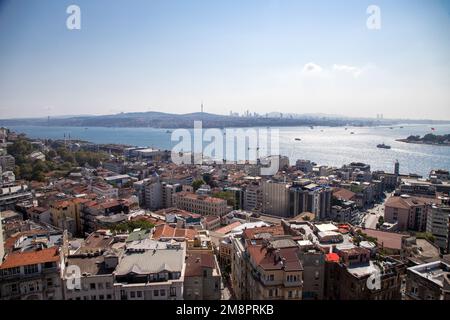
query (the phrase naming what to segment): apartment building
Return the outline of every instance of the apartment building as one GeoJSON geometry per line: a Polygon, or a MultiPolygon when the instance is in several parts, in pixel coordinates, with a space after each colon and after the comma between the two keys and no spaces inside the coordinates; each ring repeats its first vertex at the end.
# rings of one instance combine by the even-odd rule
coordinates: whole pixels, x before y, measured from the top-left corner
{"type": "Polygon", "coordinates": [[[289,236],[285,235],[282,226],[274,226],[272,227],[257,227],[248,229],[244,229],[242,234],[230,238],[232,250],[231,257],[231,281],[233,289],[237,299],[254,299],[258,300],[273,299],[287,299],[298,300],[302,299],[303,277],[303,267],[299,255],[299,248],[295,242],[289,236]]]}
{"type": "Polygon", "coordinates": [[[295,181],[289,189],[289,217],[293,217],[304,212],[309,212],[314,213],[317,219],[322,220],[329,219],[331,215],[331,203],[332,193],[330,188],[317,185],[308,180],[295,181]]]}
{"type": "Polygon", "coordinates": [[[266,181],[262,183],[262,212],[266,214],[281,217],[289,217],[290,213],[289,208],[289,185],[285,183],[280,183],[273,181],[266,181]]]}
{"type": "Polygon", "coordinates": [[[3,224],[1,216],[0,217],[0,264],[2,263],[5,252],[4,244],[3,231],[3,224]]]}
{"type": "Polygon", "coordinates": [[[24,184],[14,183],[8,183],[10,184],[0,186],[0,211],[2,211],[10,209],[14,209],[15,205],[20,202],[30,201],[32,198],[32,194],[28,188],[28,186],[24,184]]]}
{"type": "Polygon", "coordinates": [[[0,155],[0,166],[3,172],[10,171],[14,171],[15,167],[15,158],[11,155],[0,155]]]}
{"type": "Polygon", "coordinates": [[[116,188],[109,184],[105,183],[96,183],[91,186],[91,191],[97,194],[98,196],[106,198],[117,198],[118,196],[118,188],[116,188]]]}
{"type": "Polygon", "coordinates": [[[188,252],[185,263],[186,263],[184,282],[184,293],[183,295],[185,300],[220,300],[221,296],[221,274],[218,262],[216,257],[212,251],[204,252],[200,252],[188,252]]]}
{"type": "Polygon", "coordinates": [[[52,247],[46,249],[31,251],[12,253],[8,254],[3,262],[0,266],[0,300],[57,300],[62,299],[62,292],[60,275],[61,265],[61,259],[58,247],[52,247]]]}
{"type": "Polygon", "coordinates": [[[311,241],[307,240],[297,241],[300,248],[299,257],[303,267],[303,277],[302,300],[322,300],[324,296],[325,272],[325,254],[314,246],[311,241]]]}
{"type": "Polygon", "coordinates": [[[414,197],[407,195],[391,197],[385,202],[385,221],[389,223],[396,224],[399,231],[413,230],[416,231],[425,231],[427,224],[427,217],[429,209],[434,200],[431,198],[424,198],[414,197]]]}
{"type": "Polygon", "coordinates": [[[437,261],[428,263],[408,268],[407,271],[405,295],[407,300],[450,300],[450,266],[448,263],[441,261],[437,261]]]}
{"type": "Polygon", "coordinates": [[[173,203],[176,208],[203,215],[211,215],[222,216],[232,210],[228,207],[226,200],[221,199],[203,195],[197,195],[192,193],[186,192],[180,192],[173,195],[173,203]]]}
{"type": "Polygon", "coordinates": [[[427,222],[427,226],[426,230],[434,236],[435,240],[435,244],[444,252],[450,252],[450,206],[447,204],[443,204],[441,205],[432,205],[429,211],[427,222]]]}
{"type": "Polygon", "coordinates": [[[118,256],[113,253],[106,253],[101,249],[90,252],[85,251],[69,256],[66,261],[66,271],[63,276],[64,300],[115,300],[114,281],[113,272],[118,262],[118,256]],[[80,277],[80,283],[75,283],[72,272],[77,269],[77,273],[80,277]]]}
{"type": "Polygon", "coordinates": [[[295,245],[292,247],[285,247],[277,248],[277,245],[270,244],[248,245],[247,250],[249,259],[247,269],[249,273],[248,278],[248,288],[249,298],[253,300],[302,300],[303,278],[303,267],[298,256],[298,249],[295,245]]]}
{"type": "Polygon", "coordinates": [[[252,183],[245,188],[244,193],[244,205],[243,203],[244,210],[251,211],[260,209],[262,204],[262,187],[258,184],[256,183],[252,183]]]}
{"type": "Polygon", "coordinates": [[[119,261],[114,273],[115,281],[114,287],[116,296],[121,300],[183,300],[183,285],[185,274],[185,267],[186,245],[182,242],[178,242],[173,244],[167,243],[165,247],[161,246],[156,246],[150,250],[140,249],[126,251],[119,261]]]}
{"type": "Polygon", "coordinates": [[[173,195],[178,192],[182,192],[182,186],[179,184],[169,184],[165,182],[162,182],[162,207],[165,208],[169,208],[173,207],[173,195]]]}
{"type": "Polygon", "coordinates": [[[82,204],[88,201],[88,199],[76,198],[57,201],[55,201],[50,204],[50,220],[51,224],[60,229],[66,230],[73,235],[79,235],[83,232],[81,217],[81,208],[82,204]]]}
{"type": "Polygon", "coordinates": [[[404,266],[401,262],[391,258],[387,258],[376,261],[370,260],[370,253],[368,249],[361,247],[347,246],[335,252],[326,255],[325,278],[325,299],[334,300],[401,300],[401,294],[400,290],[402,278],[404,271],[404,266]]]}
{"type": "Polygon", "coordinates": [[[160,183],[159,178],[151,178],[149,181],[144,184],[144,206],[149,209],[152,210],[157,210],[162,208],[163,206],[163,186],[161,182],[160,183]]]}

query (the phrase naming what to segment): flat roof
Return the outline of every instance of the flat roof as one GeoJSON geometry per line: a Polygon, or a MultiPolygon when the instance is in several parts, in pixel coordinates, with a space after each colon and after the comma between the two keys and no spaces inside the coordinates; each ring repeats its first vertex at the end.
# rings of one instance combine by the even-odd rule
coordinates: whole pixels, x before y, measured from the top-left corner
{"type": "Polygon", "coordinates": [[[335,225],[330,223],[325,223],[327,224],[316,224],[315,226],[318,230],[320,232],[332,231],[336,231],[339,229],[335,225]]]}

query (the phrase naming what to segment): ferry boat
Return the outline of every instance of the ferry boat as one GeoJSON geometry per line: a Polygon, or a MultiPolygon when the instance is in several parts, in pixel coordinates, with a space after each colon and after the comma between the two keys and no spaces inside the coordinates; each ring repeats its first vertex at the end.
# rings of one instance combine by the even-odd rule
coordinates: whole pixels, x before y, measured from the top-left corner
{"type": "Polygon", "coordinates": [[[387,145],[386,146],[383,142],[383,144],[379,144],[378,143],[377,148],[387,149],[391,149],[391,146],[387,145]]]}

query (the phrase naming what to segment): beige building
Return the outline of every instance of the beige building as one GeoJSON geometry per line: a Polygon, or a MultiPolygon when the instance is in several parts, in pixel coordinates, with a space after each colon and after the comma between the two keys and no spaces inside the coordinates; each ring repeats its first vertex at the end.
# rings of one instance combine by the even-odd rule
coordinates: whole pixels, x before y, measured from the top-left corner
{"type": "Polygon", "coordinates": [[[302,300],[303,278],[303,267],[298,257],[298,248],[294,247],[276,249],[269,246],[259,245],[250,245],[247,249],[249,257],[248,265],[249,277],[248,287],[249,297],[252,300],[302,300]]]}
{"type": "Polygon", "coordinates": [[[427,216],[430,206],[434,199],[414,197],[403,195],[399,197],[392,197],[387,200],[385,204],[385,222],[396,224],[399,231],[411,230],[418,231],[425,231],[427,223],[427,216]]]}
{"type": "Polygon", "coordinates": [[[184,282],[184,300],[220,300],[221,296],[221,272],[215,255],[211,252],[189,252],[185,262],[186,266],[184,282]]]}
{"type": "Polygon", "coordinates": [[[51,248],[35,251],[21,252],[9,254],[0,266],[0,300],[58,300],[62,299],[62,292],[60,274],[62,260],[57,246],[51,248]]]}
{"type": "Polygon", "coordinates": [[[226,200],[221,199],[203,195],[199,195],[191,193],[185,192],[181,192],[173,194],[173,203],[176,208],[203,215],[207,216],[210,215],[222,216],[231,211],[231,208],[227,206],[226,200]]]}

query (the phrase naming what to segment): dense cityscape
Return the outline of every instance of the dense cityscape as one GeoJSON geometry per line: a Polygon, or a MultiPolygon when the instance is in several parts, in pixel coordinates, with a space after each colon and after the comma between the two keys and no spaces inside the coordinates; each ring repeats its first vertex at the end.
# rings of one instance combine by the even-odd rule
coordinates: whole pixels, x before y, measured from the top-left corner
{"type": "Polygon", "coordinates": [[[174,164],[169,150],[111,144],[98,144],[67,139],[55,140],[29,138],[22,133],[0,128],[0,205],[1,217],[0,240],[0,300],[41,300],[450,300],[450,174],[447,168],[429,168],[429,176],[400,173],[401,163],[394,161],[390,172],[372,170],[369,163],[354,162],[338,167],[317,164],[307,159],[298,159],[292,164],[286,156],[271,156],[252,162],[204,162],[200,164],[174,164]],[[278,166],[275,174],[265,175],[263,169],[275,162],[278,166]]]}

